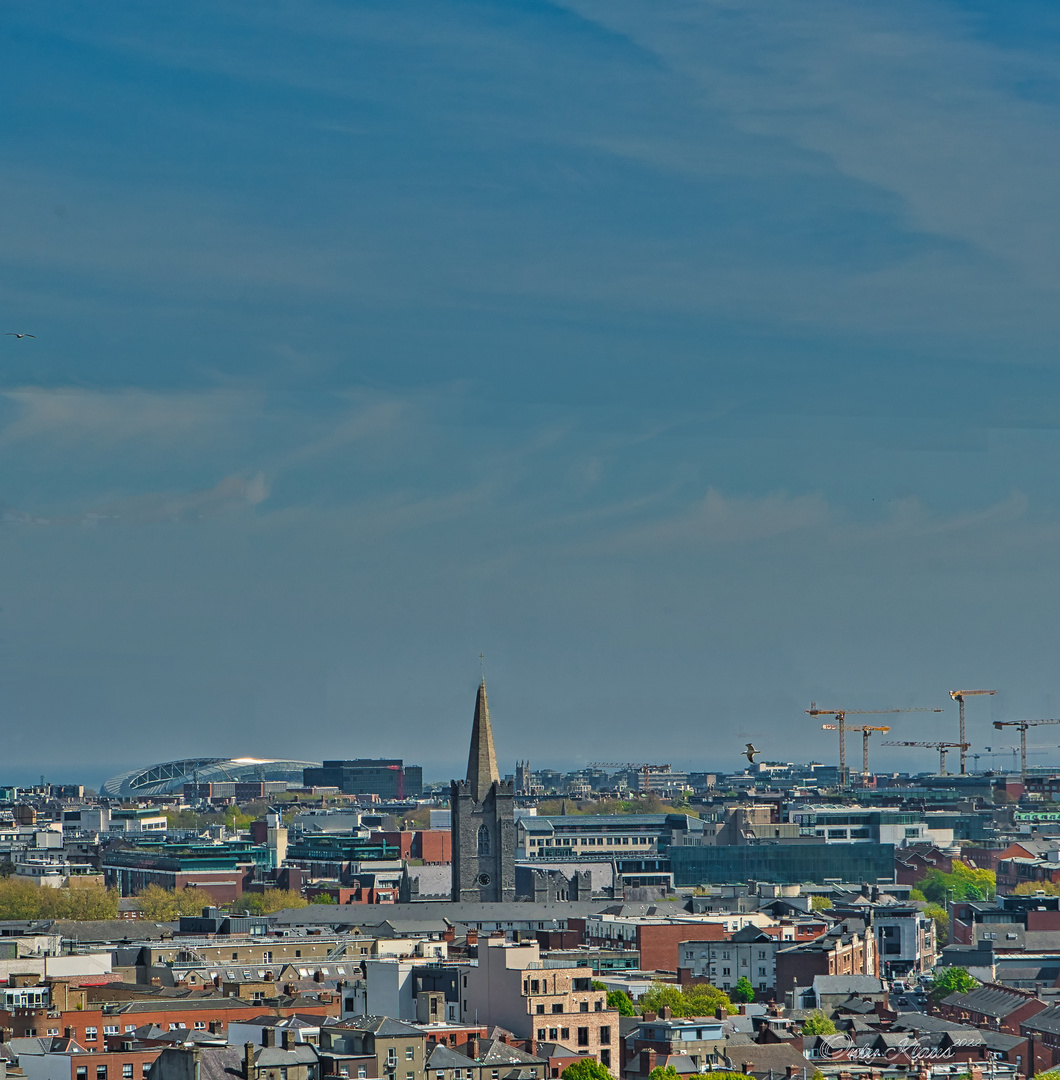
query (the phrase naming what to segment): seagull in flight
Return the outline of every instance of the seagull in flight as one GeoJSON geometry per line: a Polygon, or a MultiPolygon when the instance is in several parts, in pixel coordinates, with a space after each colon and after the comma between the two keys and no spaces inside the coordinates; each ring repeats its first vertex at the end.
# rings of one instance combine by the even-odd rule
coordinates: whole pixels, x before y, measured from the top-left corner
{"type": "Polygon", "coordinates": [[[745,755],[750,763],[754,764],[754,757],[762,752],[755,748],[751,742],[746,745],[745,755]]]}
{"type": "Polygon", "coordinates": [[[14,336],[18,339],[27,338],[34,338],[35,340],[35,335],[26,333],[7,332],[4,336],[14,336]]]}

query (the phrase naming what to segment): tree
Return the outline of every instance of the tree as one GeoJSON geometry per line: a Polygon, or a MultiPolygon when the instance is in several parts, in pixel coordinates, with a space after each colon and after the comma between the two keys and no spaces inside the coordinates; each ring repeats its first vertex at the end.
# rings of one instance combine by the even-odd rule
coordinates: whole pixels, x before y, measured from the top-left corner
{"type": "Polygon", "coordinates": [[[641,1000],[642,1011],[658,1012],[661,1008],[669,1007],[674,1016],[679,1017],[714,1015],[718,1009],[723,1008],[730,1012],[734,1011],[732,1003],[727,994],[707,982],[691,986],[684,992],[673,984],[654,983],[641,1000]]]}
{"type": "Polygon", "coordinates": [[[271,889],[261,893],[245,893],[233,907],[248,914],[260,915],[271,914],[286,909],[307,907],[308,903],[299,893],[282,889],[271,889]]]}
{"type": "Polygon", "coordinates": [[[942,946],[947,945],[949,938],[949,917],[945,908],[937,904],[928,903],[924,909],[924,913],[935,922],[937,945],[942,946]]]}
{"type": "Polygon", "coordinates": [[[561,1076],[563,1080],[613,1080],[609,1070],[593,1058],[587,1057],[565,1068],[561,1076]]]}
{"type": "Polygon", "coordinates": [[[937,1003],[953,993],[966,993],[978,987],[980,983],[964,968],[958,967],[936,969],[928,994],[933,1003],[937,1003]]]}
{"type": "Polygon", "coordinates": [[[811,900],[812,911],[824,911],[833,907],[833,902],[828,896],[814,895],[811,900]]]}
{"type": "Polygon", "coordinates": [[[118,912],[118,894],[95,884],[86,883],[73,887],[55,888],[39,886],[16,876],[0,878],[0,919],[114,919],[118,912]]]}
{"type": "Polygon", "coordinates": [[[631,999],[625,991],[620,989],[607,992],[607,1007],[610,1009],[616,1009],[621,1016],[631,1017],[635,1015],[635,1010],[631,999]]]}
{"type": "Polygon", "coordinates": [[[720,1008],[732,1013],[736,1011],[728,995],[711,984],[697,984],[689,988],[685,995],[687,1004],[685,1013],[677,1015],[694,1016],[713,1016],[720,1008]]]}
{"type": "Polygon", "coordinates": [[[837,1030],[834,1022],[818,1009],[810,1013],[803,1022],[802,1033],[806,1035],[826,1035],[835,1034],[837,1030]]]}
{"type": "Polygon", "coordinates": [[[674,1065],[667,1065],[665,1066],[658,1066],[651,1070],[649,1074],[649,1080],[680,1080],[680,1075],[674,1065]]]}
{"type": "MultiPolygon", "coordinates": [[[[1060,885],[1047,881],[1039,882],[1022,882],[1014,888],[1013,895],[1023,896],[1034,895],[1039,892],[1049,896],[1060,895],[1060,885]]],[[[1060,1072],[1037,1074],[1036,1075],[1050,1076],[1050,1080],[1060,1080],[1060,1072]]]]}
{"type": "Polygon", "coordinates": [[[951,873],[946,873],[937,869],[929,870],[925,877],[918,883],[918,888],[927,900],[943,906],[950,900],[980,900],[991,899],[996,893],[996,874],[989,870],[972,868],[958,859],[953,859],[951,873]]]}
{"type": "Polygon", "coordinates": [[[200,913],[203,907],[212,905],[213,897],[207,891],[187,886],[179,890],[168,890],[153,883],[136,896],[143,919],[159,922],[175,921],[182,915],[195,915],[200,913]]]}
{"type": "Polygon", "coordinates": [[[911,888],[909,894],[909,899],[912,901],[917,901],[924,902],[927,898],[921,890],[916,888],[911,888]]]}
{"type": "Polygon", "coordinates": [[[749,1003],[754,1001],[754,989],[752,984],[746,976],[740,976],[730,996],[734,1002],[745,1003],[749,1003]]]}

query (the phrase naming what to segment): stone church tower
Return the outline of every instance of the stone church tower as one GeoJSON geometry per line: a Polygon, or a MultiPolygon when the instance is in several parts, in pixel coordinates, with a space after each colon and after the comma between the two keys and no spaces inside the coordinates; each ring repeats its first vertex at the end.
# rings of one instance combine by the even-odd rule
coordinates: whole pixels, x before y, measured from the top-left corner
{"type": "Polygon", "coordinates": [[[515,899],[514,852],[515,848],[514,793],[513,784],[502,782],[498,772],[484,679],[478,688],[466,781],[452,781],[451,788],[452,875],[452,900],[484,902],[511,901],[515,899]]]}

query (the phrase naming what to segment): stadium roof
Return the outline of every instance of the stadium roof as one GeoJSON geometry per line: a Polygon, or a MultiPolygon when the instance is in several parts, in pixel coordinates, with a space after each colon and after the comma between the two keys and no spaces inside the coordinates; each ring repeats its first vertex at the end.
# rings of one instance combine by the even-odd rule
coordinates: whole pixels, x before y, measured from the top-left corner
{"type": "Polygon", "coordinates": [[[101,795],[120,798],[181,793],[185,783],[212,783],[268,781],[285,781],[296,786],[302,786],[304,768],[320,766],[320,762],[245,757],[237,758],[202,757],[166,762],[127,771],[105,781],[101,790],[101,795]]]}

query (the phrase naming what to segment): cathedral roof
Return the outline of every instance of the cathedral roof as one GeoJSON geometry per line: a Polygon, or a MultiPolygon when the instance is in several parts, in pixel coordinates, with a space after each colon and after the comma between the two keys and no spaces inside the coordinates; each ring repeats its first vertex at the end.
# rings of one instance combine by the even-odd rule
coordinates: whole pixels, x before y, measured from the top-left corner
{"type": "Polygon", "coordinates": [[[478,689],[476,701],[467,775],[467,780],[472,796],[476,802],[482,802],[493,783],[500,780],[487,701],[485,680],[483,679],[478,689]]]}

